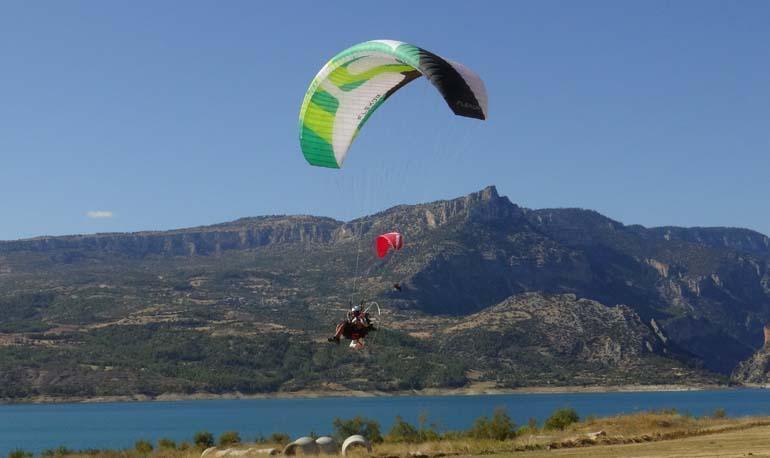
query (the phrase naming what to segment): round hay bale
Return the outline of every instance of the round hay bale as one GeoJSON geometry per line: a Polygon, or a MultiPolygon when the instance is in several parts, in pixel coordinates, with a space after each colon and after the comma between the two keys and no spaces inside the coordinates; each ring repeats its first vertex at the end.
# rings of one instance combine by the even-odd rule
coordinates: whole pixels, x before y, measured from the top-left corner
{"type": "Polygon", "coordinates": [[[327,436],[323,436],[316,439],[315,442],[319,449],[320,453],[327,454],[337,454],[339,451],[338,445],[334,439],[327,436]]]}
{"type": "Polygon", "coordinates": [[[298,449],[305,455],[316,455],[320,452],[318,446],[312,438],[308,437],[301,437],[286,446],[283,451],[283,455],[295,455],[298,449]]]}
{"type": "Polygon", "coordinates": [[[365,447],[369,453],[372,453],[372,447],[370,443],[367,439],[360,435],[352,435],[346,439],[343,443],[341,452],[343,456],[347,456],[347,452],[351,449],[357,447],[365,447]]]}

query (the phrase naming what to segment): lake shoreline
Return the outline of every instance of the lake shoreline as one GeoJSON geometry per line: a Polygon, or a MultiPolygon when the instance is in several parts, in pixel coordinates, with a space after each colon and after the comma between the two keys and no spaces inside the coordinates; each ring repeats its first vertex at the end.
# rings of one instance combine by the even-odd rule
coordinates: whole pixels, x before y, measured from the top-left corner
{"type": "Polygon", "coordinates": [[[247,394],[236,392],[219,394],[209,393],[167,393],[155,396],[137,394],[131,395],[85,397],[62,397],[42,396],[14,399],[0,399],[0,405],[41,404],[98,403],[145,402],[161,402],[207,400],[246,400],[269,399],[310,399],[344,397],[370,398],[381,397],[427,396],[468,396],[491,395],[532,394],[626,393],[639,392],[673,392],[740,389],[745,388],[770,388],[766,385],[731,386],[727,385],[689,385],[657,384],[653,385],[578,386],[541,386],[510,388],[502,388],[486,386],[475,386],[453,389],[433,389],[394,391],[365,391],[338,389],[316,390],[301,390],[290,392],[282,392],[247,394]]]}
{"type": "MultiPolygon", "coordinates": [[[[316,434],[328,435],[333,432],[336,419],[353,419],[359,415],[378,424],[382,432],[390,431],[399,417],[412,425],[424,424],[443,434],[471,430],[478,419],[503,410],[516,426],[518,442],[499,443],[504,451],[511,452],[514,447],[533,445],[535,439],[541,448],[556,443],[559,448],[573,447],[576,434],[605,431],[612,446],[637,439],[646,441],[659,436],[679,437],[675,430],[702,431],[704,427],[719,426],[734,420],[751,423],[760,417],[770,425],[770,389],[727,389],[723,386],[642,386],[626,385],[609,387],[546,387],[496,391],[502,395],[469,395],[463,390],[432,390],[428,392],[406,392],[401,396],[378,396],[374,393],[344,398],[325,396],[340,395],[340,390],[311,393],[305,392],[250,396],[229,395],[230,401],[221,396],[206,402],[186,401],[190,396],[159,397],[151,399],[130,399],[160,402],[77,403],[29,404],[0,406],[0,417],[12,420],[0,423],[0,451],[21,449],[36,453],[65,447],[70,450],[99,450],[106,451],[129,450],[137,444],[160,444],[161,439],[192,444],[196,432],[209,432],[215,439],[227,432],[237,432],[245,444],[260,442],[274,433],[295,438],[316,434]],[[565,408],[574,410],[584,423],[580,431],[529,433],[520,430],[536,421],[541,427],[558,411],[565,408]],[[557,394],[562,392],[594,392],[585,394],[557,394]],[[434,394],[452,394],[457,396],[427,396],[434,394]],[[307,397],[321,395],[316,400],[307,397]]],[[[455,444],[460,448],[435,448],[437,454],[452,452],[469,455],[465,439],[455,444]]],[[[425,452],[424,445],[415,445],[403,453],[389,447],[382,454],[405,456],[412,452],[425,452]]],[[[192,457],[182,450],[175,456],[170,452],[164,456],[192,457]]],[[[197,398],[212,399],[212,396],[198,395],[197,398]]],[[[112,398],[99,401],[126,400],[112,398]]]]}

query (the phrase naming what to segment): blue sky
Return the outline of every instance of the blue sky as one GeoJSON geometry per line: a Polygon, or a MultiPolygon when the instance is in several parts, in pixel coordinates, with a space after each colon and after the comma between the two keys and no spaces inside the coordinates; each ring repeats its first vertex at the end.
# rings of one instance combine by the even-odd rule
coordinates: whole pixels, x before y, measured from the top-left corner
{"type": "Polygon", "coordinates": [[[5,1],[0,6],[0,239],[62,234],[178,228],[264,214],[309,213],[347,219],[398,204],[454,197],[494,184],[514,202],[530,208],[589,207],[627,224],[700,226],[719,225],[748,227],[770,235],[770,3],[762,1],[528,2],[255,2],[186,2],[5,1]],[[316,169],[305,164],[298,147],[297,114],[308,83],[328,58],[351,44],[380,37],[407,41],[468,65],[485,79],[491,101],[488,122],[453,117],[436,92],[422,79],[403,89],[375,114],[355,142],[343,170],[316,169]]]}

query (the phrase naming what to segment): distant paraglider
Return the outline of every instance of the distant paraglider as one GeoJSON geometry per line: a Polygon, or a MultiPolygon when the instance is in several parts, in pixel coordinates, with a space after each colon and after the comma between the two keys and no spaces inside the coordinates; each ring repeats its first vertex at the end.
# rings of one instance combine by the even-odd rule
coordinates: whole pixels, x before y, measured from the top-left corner
{"type": "MultiPolygon", "coordinates": [[[[399,251],[403,246],[403,236],[397,232],[392,232],[384,234],[377,237],[375,241],[375,247],[378,258],[383,259],[392,251],[399,251]]],[[[393,283],[392,288],[396,291],[402,291],[402,287],[400,283],[393,283]]]]}
{"type": "Polygon", "coordinates": [[[401,234],[397,232],[390,232],[376,237],[375,244],[377,256],[381,259],[385,257],[391,250],[397,251],[403,247],[403,238],[401,234]]]}

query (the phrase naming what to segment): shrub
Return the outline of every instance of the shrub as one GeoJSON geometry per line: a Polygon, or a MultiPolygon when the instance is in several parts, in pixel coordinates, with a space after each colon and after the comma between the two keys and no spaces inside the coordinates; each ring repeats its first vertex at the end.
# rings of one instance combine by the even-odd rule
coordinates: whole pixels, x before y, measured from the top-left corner
{"type": "Polygon", "coordinates": [[[402,442],[413,443],[419,441],[420,435],[418,431],[414,426],[403,420],[400,416],[396,416],[395,422],[385,438],[390,442],[402,442]]]}
{"type": "Polygon", "coordinates": [[[441,439],[441,434],[437,432],[431,427],[429,428],[423,428],[418,431],[419,437],[419,441],[422,442],[436,441],[441,439]]]}
{"type": "Polygon", "coordinates": [[[658,420],[655,422],[656,426],[663,428],[668,428],[672,426],[673,426],[673,422],[669,420],[665,419],[661,419],[663,420],[658,420]]]}
{"type": "Polygon", "coordinates": [[[192,447],[190,443],[188,442],[181,442],[183,443],[179,444],[178,450],[182,451],[186,451],[190,449],[192,447]]]}
{"type": "Polygon", "coordinates": [[[8,457],[9,458],[33,458],[33,453],[20,449],[16,449],[9,452],[8,457]]]}
{"type": "Polygon", "coordinates": [[[193,441],[198,448],[208,448],[214,446],[214,439],[213,434],[207,431],[200,431],[195,433],[193,441]]]}
{"type": "Polygon", "coordinates": [[[224,447],[232,445],[236,445],[241,443],[241,439],[239,433],[236,431],[228,431],[222,433],[219,437],[218,444],[220,447],[224,447]]]}
{"type": "Polygon", "coordinates": [[[530,434],[529,435],[537,434],[539,430],[537,419],[530,417],[528,421],[527,425],[523,426],[517,430],[516,435],[518,436],[530,434]]]}
{"type": "Polygon", "coordinates": [[[487,437],[488,426],[489,420],[486,416],[481,416],[475,420],[471,429],[467,431],[467,435],[474,438],[483,438],[487,437]]]}
{"type": "Polygon", "coordinates": [[[545,422],[544,429],[549,430],[563,430],[568,426],[579,421],[579,417],[574,408],[563,408],[555,411],[545,422]]]}
{"type": "Polygon", "coordinates": [[[341,442],[346,438],[352,435],[358,434],[363,436],[372,442],[377,443],[382,442],[383,439],[380,432],[380,427],[378,422],[359,416],[349,420],[344,420],[336,417],[333,424],[335,430],[334,435],[335,439],[341,442]]]}
{"type": "Polygon", "coordinates": [[[441,435],[441,439],[447,441],[459,440],[466,439],[468,435],[468,433],[467,432],[457,431],[446,431],[441,435]]]}
{"type": "Polygon", "coordinates": [[[727,414],[724,408],[718,408],[713,412],[712,417],[716,419],[722,419],[727,417],[727,414]]]}
{"type": "Polygon", "coordinates": [[[435,441],[440,439],[441,435],[435,431],[436,425],[432,423],[430,426],[426,426],[428,421],[428,416],[427,412],[422,412],[418,418],[418,428],[419,440],[420,442],[435,441]]]}
{"type": "Polygon", "coordinates": [[[527,425],[519,427],[516,431],[516,435],[517,437],[529,435],[533,435],[537,433],[537,431],[535,430],[530,429],[527,425]]]}
{"type": "Polygon", "coordinates": [[[139,440],[135,442],[135,447],[134,447],[137,452],[141,454],[146,454],[144,455],[151,453],[153,450],[153,446],[149,441],[143,440],[139,440]]]}
{"type": "Polygon", "coordinates": [[[158,440],[158,448],[161,449],[176,449],[177,447],[176,443],[174,440],[166,438],[162,438],[158,440]]]}
{"type": "Polygon", "coordinates": [[[269,437],[269,441],[273,443],[276,443],[281,445],[285,445],[289,443],[290,441],[290,437],[288,434],[284,433],[272,433],[269,437]]]}
{"type": "Polygon", "coordinates": [[[47,449],[41,452],[41,456],[46,457],[56,457],[65,456],[70,454],[74,454],[74,451],[64,446],[60,446],[55,449],[47,449]]]}
{"type": "Polygon", "coordinates": [[[469,430],[468,435],[474,438],[481,439],[487,439],[504,440],[516,437],[516,425],[502,408],[497,408],[490,420],[485,416],[479,417],[474,423],[473,427],[469,430]]]}

